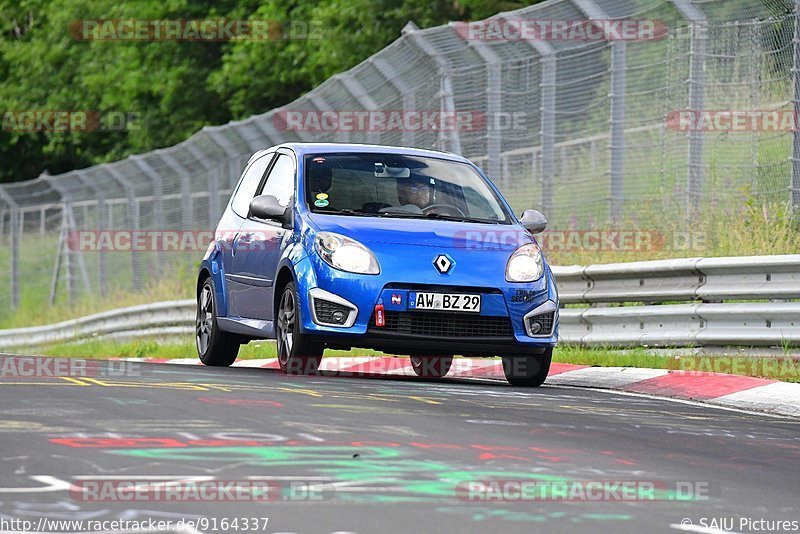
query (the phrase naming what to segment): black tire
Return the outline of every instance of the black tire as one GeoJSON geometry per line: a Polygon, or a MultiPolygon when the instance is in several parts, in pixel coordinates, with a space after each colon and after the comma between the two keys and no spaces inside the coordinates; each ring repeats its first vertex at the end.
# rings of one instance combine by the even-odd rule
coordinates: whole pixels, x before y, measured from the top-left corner
{"type": "Polygon", "coordinates": [[[502,357],[504,373],[507,380],[512,386],[521,387],[537,387],[543,384],[548,374],[551,363],[553,350],[551,346],[542,354],[538,355],[502,357]]]}
{"type": "Polygon", "coordinates": [[[412,367],[417,376],[429,378],[439,378],[443,377],[449,372],[453,360],[453,356],[427,356],[414,355],[410,356],[412,367]]]}
{"type": "Polygon", "coordinates": [[[300,310],[297,305],[298,301],[295,283],[290,281],[285,287],[281,295],[275,315],[278,359],[282,372],[289,374],[311,374],[316,373],[319,367],[324,349],[324,344],[313,341],[309,335],[300,333],[300,310]]]}
{"type": "Polygon", "coordinates": [[[197,298],[196,331],[196,346],[201,362],[208,366],[229,366],[236,360],[240,345],[238,336],[221,331],[218,327],[216,297],[211,279],[207,278],[204,282],[197,298]]]}

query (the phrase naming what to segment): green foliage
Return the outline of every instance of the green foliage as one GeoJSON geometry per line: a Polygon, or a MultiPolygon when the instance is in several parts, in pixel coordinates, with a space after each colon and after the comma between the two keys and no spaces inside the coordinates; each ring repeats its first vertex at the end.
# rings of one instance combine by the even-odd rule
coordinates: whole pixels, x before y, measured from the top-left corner
{"type": "Polygon", "coordinates": [[[137,127],[118,132],[26,133],[0,132],[0,183],[34,178],[44,170],[56,174],[178,143],[206,125],[219,124],[265,111],[292,101],[332,75],[352,67],[396,39],[409,19],[426,28],[452,20],[484,18],[500,10],[514,9],[540,0],[492,2],[485,0],[335,0],[282,2],[277,0],[0,0],[0,112],[19,110],[91,110],[103,113],[134,113],[138,116],[137,127]],[[307,38],[257,41],[203,42],[156,41],[152,42],[76,40],[70,33],[71,24],[86,19],[168,19],[269,20],[284,24],[295,20],[318,29],[307,38]]]}

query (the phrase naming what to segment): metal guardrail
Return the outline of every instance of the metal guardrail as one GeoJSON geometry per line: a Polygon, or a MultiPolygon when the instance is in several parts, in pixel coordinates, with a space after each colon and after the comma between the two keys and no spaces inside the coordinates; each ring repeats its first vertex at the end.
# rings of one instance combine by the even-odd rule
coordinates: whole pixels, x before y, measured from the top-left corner
{"type": "Polygon", "coordinates": [[[50,325],[14,329],[0,330],[0,349],[8,349],[24,347],[35,347],[62,342],[72,342],[98,338],[118,339],[184,335],[191,335],[194,329],[195,311],[195,300],[175,300],[122,308],[50,325]]]}
{"type": "MultiPolygon", "coordinates": [[[[553,267],[562,304],[585,306],[560,309],[560,341],[590,346],[647,347],[728,346],[800,346],[800,254],[794,255],[717,258],[695,258],[583,266],[553,267]]],[[[0,331],[0,349],[41,346],[58,342],[72,342],[96,338],[128,339],[148,337],[191,338],[194,328],[195,300],[177,300],[118,309],[51,325],[0,331]]]]}
{"type": "Polygon", "coordinates": [[[560,337],[562,341],[586,345],[633,346],[800,346],[800,302],[791,301],[800,298],[800,255],[765,256],[714,258],[694,258],[553,268],[562,304],[585,304],[586,308],[568,308],[560,310],[560,337]],[[726,302],[747,300],[768,302],[726,302]]]}

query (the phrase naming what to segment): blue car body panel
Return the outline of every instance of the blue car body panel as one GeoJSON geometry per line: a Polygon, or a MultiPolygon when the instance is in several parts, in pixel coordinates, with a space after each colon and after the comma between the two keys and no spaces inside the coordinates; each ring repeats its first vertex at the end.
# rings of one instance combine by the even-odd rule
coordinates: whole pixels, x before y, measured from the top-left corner
{"type": "MultiPolygon", "coordinates": [[[[228,206],[218,225],[216,236],[201,262],[201,279],[210,275],[214,286],[220,328],[250,338],[271,338],[275,337],[274,312],[282,282],[291,278],[297,284],[302,332],[323,337],[328,344],[340,340],[342,346],[373,346],[369,342],[359,345],[375,332],[373,315],[377,304],[389,312],[406,313],[413,310],[408,298],[419,291],[482,294],[480,317],[509,317],[513,329],[514,351],[555,346],[557,341],[558,315],[556,310],[552,335],[532,337],[527,335],[523,321],[525,314],[549,301],[559,308],[555,282],[546,261],[544,276],[532,283],[512,283],[505,280],[505,268],[510,256],[519,245],[536,241],[523,228],[498,190],[478,168],[461,156],[417,149],[366,145],[320,144],[283,144],[263,152],[280,150],[293,155],[297,169],[291,228],[284,228],[240,217],[228,206]],[[312,213],[305,204],[304,161],[306,155],[338,152],[370,152],[430,157],[465,163],[475,168],[491,188],[512,218],[511,224],[489,224],[420,219],[365,217],[312,213]],[[378,275],[355,274],[331,268],[314,250],[314,237],[320,231],[333,232],[355,239],[371,250],[377,258],[381,271],[378,275]],[[348,328],[318,325],[312,318],[309,290],[319,288],[345,299],[358,308],[354,324],[348,328]],[[249,231],[262,247],[259,252],[235,253],[249,231]],[[454,264],[446,274],[441,274],[432,264],[441,253],[454,264]],[[487,235],[496,237],[488,240],[475,238],[487,235]]],[[[469,353],[469,347],[454,347],[455,354],[469,353]]]]}

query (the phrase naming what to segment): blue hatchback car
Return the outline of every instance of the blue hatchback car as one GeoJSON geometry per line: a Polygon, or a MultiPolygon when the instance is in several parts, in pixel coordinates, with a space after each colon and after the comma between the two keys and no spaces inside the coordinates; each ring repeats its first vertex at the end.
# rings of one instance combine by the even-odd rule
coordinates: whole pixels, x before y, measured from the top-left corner
{"type": "Polygon", "coordinates": [[[325,349],[371,348],[410,357],[413,368],[419,376],[440,377],[448,372],[454,355],[477,357],[502,356],[507,381],[517,386],[537,386],[545,382],[558,331],[558,298],[553,276],[532,234],[543,231],[547,221],[538,211],[527,210],[519,221],[494,185],[468,159],[452,154],[418,149],[352,144],[285,144],[255,153],[250,159],[202,261],[197,284],[198,299],[196,341],[200,359],[205,365],[228,366],[235,361],[240,345],[254,339],[276,339],[280,368],[289,373],[314,373],[325,349]]]}

